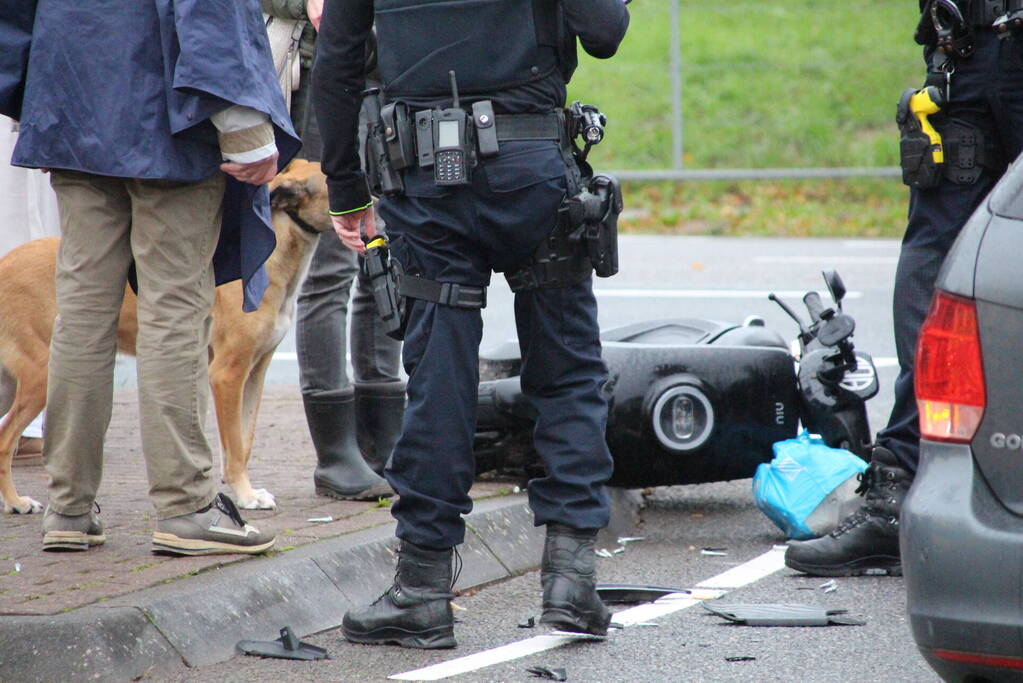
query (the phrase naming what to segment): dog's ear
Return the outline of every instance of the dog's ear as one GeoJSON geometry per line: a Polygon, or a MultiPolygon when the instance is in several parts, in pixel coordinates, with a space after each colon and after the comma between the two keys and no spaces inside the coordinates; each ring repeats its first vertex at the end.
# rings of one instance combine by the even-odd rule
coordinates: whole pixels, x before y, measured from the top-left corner
{"type": "Polygon", "coordinates": [[[282,176],[277,177],[272,185],[270,193],[272,209],[285,211],[298,209],[308,197],[310,193],[306,182],[287,178],[282,176]]]}

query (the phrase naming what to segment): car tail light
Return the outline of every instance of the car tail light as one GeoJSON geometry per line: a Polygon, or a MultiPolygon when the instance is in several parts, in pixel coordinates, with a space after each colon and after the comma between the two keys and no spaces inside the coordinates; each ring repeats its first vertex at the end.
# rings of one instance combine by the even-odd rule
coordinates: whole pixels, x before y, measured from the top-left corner
{"type": "Polygon", "coordinates": [[[938,291],[932,301],[931,308],[920,334],[915,370],[915,387],[920,419],[921,436],[939,441],[970,442],[979,425],[985,406],[985,388],[975,303],[971,300],[938,291]]]}
{"type": "Polygon", "coordinates": [[[1023,658],[1015,656],[1000,656],[940,649],[933,649],[933,654],[941,659],[953,662],[975,664],[983,666],[1006,669],[1023,670],[1023,658]]]}

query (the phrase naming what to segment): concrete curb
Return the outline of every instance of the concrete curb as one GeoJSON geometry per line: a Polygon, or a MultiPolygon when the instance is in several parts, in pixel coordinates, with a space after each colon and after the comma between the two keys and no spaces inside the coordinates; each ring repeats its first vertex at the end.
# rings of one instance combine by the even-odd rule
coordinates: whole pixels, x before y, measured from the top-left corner
{"type": "MultiPolygon", "coordinates": [[[[8,617],[0,621],[0,680],[132,679],[177,662],[196,667],[223,661],[236,654],[235,645],[239,640],[275,640],[285,624],[301,637],[338,626],[347,608],[374,599],[393,579],[396,542],[391,523],[335,538],[312,543],[274,557],[253,559],[57,615],[8,617]]],[[[459,549],[465,565],[456,587],[465,590],[538,568],[545,530],[536,528],[524,494],[476,502],[474,512],[466,517],[466,541],[459,549]]],[[[635,519],[636,500],[623,493],[612,495],[614,515],[607,534],[628,533],[635,519]]]]}

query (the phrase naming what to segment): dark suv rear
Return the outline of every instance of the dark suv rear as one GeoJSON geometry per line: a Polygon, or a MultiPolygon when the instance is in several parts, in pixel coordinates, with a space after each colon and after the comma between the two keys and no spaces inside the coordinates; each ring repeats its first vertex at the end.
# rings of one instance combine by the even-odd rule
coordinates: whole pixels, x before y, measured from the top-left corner
{"type": "Polygon", "coordinates": [[[915,640],[929,663],[948,681],[1023,680],[1023,164],[1016,162],[965,226],[941,270],[930,312],[921,332],[916,365],[916,387],[922,434],[920,467],[902,510],[902,556],[908,594],[908,610],[915,640]]]}

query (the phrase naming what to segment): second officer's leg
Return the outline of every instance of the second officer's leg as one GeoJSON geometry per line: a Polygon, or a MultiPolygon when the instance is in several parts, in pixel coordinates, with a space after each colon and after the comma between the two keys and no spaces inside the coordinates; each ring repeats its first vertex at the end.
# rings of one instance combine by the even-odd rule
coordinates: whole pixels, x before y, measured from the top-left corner
{"type": "Polygon", "coordinates": [[[303,403],[317,459],[314,482],[317,494],[343,499],[372,500],[393,494],[385,481],[368,467],[361,456],[356,440],[355,393],[347,375],[347,316],[352,283],[357,271],[355,256],[332,232],[320,236],[305,280],[299,294],[296,307],[296,339],[303,403]]]}

